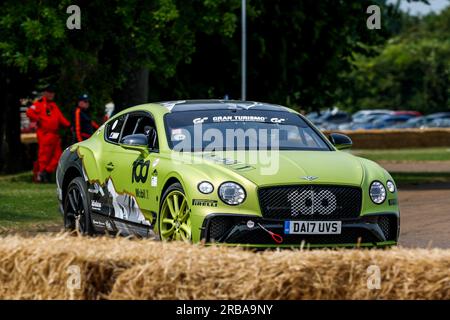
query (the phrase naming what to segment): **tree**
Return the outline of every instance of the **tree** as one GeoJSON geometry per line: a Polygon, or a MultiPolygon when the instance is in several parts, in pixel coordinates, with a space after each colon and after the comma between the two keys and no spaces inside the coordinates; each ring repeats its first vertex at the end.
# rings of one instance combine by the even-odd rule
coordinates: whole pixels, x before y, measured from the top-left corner
{"type": "Polygon", "coordinates": [[[0,170],[15,172],[21,168],[19,159],[21,152],[18,115],[18,99],[26,96],[40,84],[51,82],[57,83],[58,91],[57,100],[66,114],[70,112],[77,96],[85,90],[91,94],[95,112],[101,113],[105,102],[113,98],[119,110],[127,106],[148,101],[149,75],[154,75],[163,81],[173,76],[179,63],[188,60],[195,49],[194,37],[198,29],[203,29],[207,33],[216,32],[226,36],[232,34],[236,26],[235,10],[239,1],[213,0],[196,1],[188,5],[185,1],[169,0],[144,1],[140,0],[110,1],[107,5],[101,0],[77,2],[81,9],[81,30],[66,30],[66,9],[72,2],[65,0],[56,5],[53,0],[25,3],[9,0],[0,4],[0,44],[3,108],[8,116],[3,115],[0,127],[0,147],[3,157],[0,161],[0,170]]]}
{"type": "Polygon", "coordinates": [[[347,83],[347,87],[339,92],[342,98],[341,105],[354,109],[365,108],[412,109],[427,113],[448,110],[450,103],[449,97],[450,77],[450,40],[448,36],[450,29],[448,22],[450,17],[450,8],[438,15],[426,16],[415,25],[411,25],[400,34],[389,41],[386,45],[373,48],[374,55],[370,56],[355,54],[354,66],[353,70],[342,75],[343,82],[347,83]]]}
{"type": "MultiPolygon", "coordinates": [[[[374,1],[340,1],[330,0],[316,1],[254,0],[248,2],[248,99],[272,102],[310,110],[332,106],[336,101],[335,88],[340,85],[339,74],[351,67],[350,60],[354,52],[365,52],[368,45],[383,43],[392,33],[391,27],[387,28],[384,24],[391,20],[382,18],[383,30],[369,31],[366,25],[366,8],[374,1]]],[[[179,99],[205,97],[210,98],[220,98],[227,94],[234,98],[240,98],[240,33],[236,31],[231,38],[225,38],[215,33],[207,34],[199,31],[196,36],[196,49],[188,63],[181,63],[176,74],[166,82],[154,81],[152,97],[156,98],[160,95],[179,99]]],[[[384,15],[394,20],[398,13],[383,1],[378,1],[384,15]]]]}
{"type": "MultiPolygon", "coordinates": [[[[18,99],[27,95],[40,84],[54,82],[58,85],[57,101],[66,114],[70,113],[77,96],[86,91],[91,95],[94,114],[103,112],[103,105],[113,98],[118,110],[147,101],[196,98],[219,98],[226,94],[238,99],[240,90],[240,35],[238,31],[241,0],[111,0],[106,4],[101,0],[81,0],[76,3],[81,8],[81,30],[67,30],[66,25],[66,8],[73,3],[69,0],[55,1],[47,0],[25,3],[7,0],[0,5],[0,61],[1,85],[4,112],[0,120],[0,149],[5,150],[0,161],[0,170],[15,171],[20,169],[20,146],[18,122],[18,99]]],[[[373,1],[321,0],[288,1],[284,0],[248,0],[248,99],[267,101],[307,109],[317,109],[330,106],[342,100],[336,89],[345,85],[340,75],[352,66],[351,62],[355,54],[370,53],[371,46],[383,43],[400,24],[392,23],[398,15],[394,5],[387,5],[385,0],[374,1],[383,7],[383,29],[375,31],[368,30],[366,24],[366,9],[373,1]]]]}

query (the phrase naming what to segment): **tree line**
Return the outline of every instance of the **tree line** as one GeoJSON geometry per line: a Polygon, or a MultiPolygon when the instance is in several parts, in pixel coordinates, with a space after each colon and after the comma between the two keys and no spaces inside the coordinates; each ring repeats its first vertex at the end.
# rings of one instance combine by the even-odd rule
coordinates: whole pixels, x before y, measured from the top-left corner
{"type": "MultiPolygon", "coordinates": [[[[58,89],[57,102],[65,114],[69,115],[78,95],[87,91],[92,98],[93,114],[101,115],[105,102],[114,101],[117,110],[144,102],[179,99],[240,97],[240,12],[241,0],[114,0],[110,1],[92,0],[76,1],[81,11],[81,29],[69,30],[66,26],[66,8],[74,3],[69,0],[45,0],[26,3],[12,0],[5,0],[0,6],[0,90],[2,111],[0,115],[0,171],[14,172],[22,169],[28,165],[22,162],[23,147],[20,143],[19,110],[18,100],[47,83],[55,83],[58,89]]],[[[248,99],[282,104],[304,110],[313,110],[338,105],[346,109],[355,109],[363,107],[406,107],[403,101],[416,101],[407,108],[440,108],[448,95],[443,95],[441,87],[448,86],[442,79],[448,74],[448,56],[441,49],[442,41],[431,42],[430,35],[443,38],[445,34],[435,30],[448,30],[445,19],[435,16],[417,21],[399,10],[398,3],[389,3],[385,0],[370,1],[322,0],[248,0],[247,14],[248,34],[248,99]],[[399,51],[404,55],[417,50],[426,55],[429,67],[413,69],[414,61],[410,62],[411,68],[403,72],[404,82],[399,83],[398,69],[388,59],[395,59],[399,51]],[[381,30],[368,30],[366,8],[374,4],[381,6],[381,30]],[[414,85],[421,88],[420,94],[406,82],[412,69],[420,77],[414,85]],[[423,42],[405,31],[409,28],[416,28],[423,42]],[[394,44],[411,47],[406,51],[396,48],[394,44]]]]}

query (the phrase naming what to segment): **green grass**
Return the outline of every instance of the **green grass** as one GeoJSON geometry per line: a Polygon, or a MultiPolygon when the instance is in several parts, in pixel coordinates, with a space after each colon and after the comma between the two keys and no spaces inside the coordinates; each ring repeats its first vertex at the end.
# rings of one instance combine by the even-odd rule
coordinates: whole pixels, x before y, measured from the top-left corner
{"type": "Polygon", "coordinates": [[[62,219],[58,209],[58,204],[56,196],[56,184],[37,184],[31,183],[31,173],[26,173],[17,175],[0,177],[0,227],[10,229],[20,229],[34,226],[61,224],[62,219]]]}
{"type": "Polygon", "coordinates": [[[445,148],[432,148],[410,149],[384,150],[353,150],[352,153],[358,156],[369,159],[375,161],[385,160],[392,161],[446,161],[450,160],[450,147],[445,148]]]}
{"type": "Polygon", "coordinates": [[[401,186],[408,185],[420,185],[438,183],[450,183],[450,172],[390,172],[395,181],[397,185],[401,186]]]}

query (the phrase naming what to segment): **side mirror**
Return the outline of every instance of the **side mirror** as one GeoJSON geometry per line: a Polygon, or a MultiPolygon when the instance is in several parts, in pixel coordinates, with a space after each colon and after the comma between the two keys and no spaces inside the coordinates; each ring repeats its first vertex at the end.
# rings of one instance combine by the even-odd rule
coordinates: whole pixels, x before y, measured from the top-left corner
{"type": "Polygon", "coordinates": [[[352,147],[352,140],[346,135],[338,133],[332,133],[329,135],[329,139],[332,144],[339,150],[348,149],[352,147]]]}
{"type": "Polygon", "coordinates": [[[149,153],[148,140],[147,136],[143,134],[131,134],[133,135],[128,135],[123,138],[120,142],[120,146],[126,149],[139,151],[144,154],[148,154],[149,153]]]}

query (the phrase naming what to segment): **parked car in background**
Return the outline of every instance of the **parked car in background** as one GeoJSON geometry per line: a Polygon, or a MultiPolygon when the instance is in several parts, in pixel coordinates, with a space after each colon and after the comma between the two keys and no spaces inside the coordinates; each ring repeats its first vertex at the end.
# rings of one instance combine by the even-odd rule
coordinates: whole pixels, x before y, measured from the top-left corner
{"type": "Polygon", "coordinates": [[[426,116],[425,117],[429,123],[430,123],[435,120],[440,119],[450,119],[450,112],[438,112],[440,113],[436,113],[430,114],[426,116]]]}
{"type": "Polygon", "coordinates": [[[440,127],[445,127],[447,122],[442,120],[450,120],[450,112],[439,112],[441,113],[436,113],[425,116],[413,118],[410,119],[404,123],[396,125],[395,128],[417,128],[440,127]]]}
{"type": "Polygon", "coordinates": [[[412,118],[416,117],[415,116],[406,114],[407,115],[390,115],[384,116],[378,119],[373,122],[373,129],[386,129],[395,127],[397,125],[405,122],[412,118]]]}
{"type": "Polygon", "coordinates": [[[376,119],[382,116],[389,115],[393,113],[391,110],[383,109],[368,109],[370,110],[364,109],[366,110],[361,110],[357,112],[352,115],[352,121],[345,123],[339,124],[337,129],[342,130],[349,130],[368,129],[372,129],[372,122],[376,119]]]}
{"type": "Polygon", "coordinates": [[[313,121],[313,123],[319,127],[322,130],[337,129],[339,124],[347,123],[351,121],[352,118],[350,114],[346,112],[337,110],[332,110],[334,111],[327,112],[325,113],[320,117],[313,121]]]}
{"type": "Polygon", "coordinates": [[[316,112],[309,113],[306,117],[321,130],[360,130],[397,128],[395,129],[409,128],[447,127],[448,122],[442,120],[450,119],[450,112],[440,112],[423,116],[421,112],[412,110],[402,110],[374,109],[366,109],[358,111],[352,115],[336,108],[321,111],[320,113],[316,112]]]}
{"type": "Polygon", "coordinates": [[[379,114],[375,113],[375,114],[368,115],[363,117],[359,117],[357,121],[353,121],[349,123],[339,125],[339,130],[367,130],[372,129],[374,128],[373,123],[376,120],[381,118],[382,117],[386,116],[386,114],[379,114]]]}
{"type": "Polygon", "coordinates": [[[393,113],[393,111],[386,109],[366,109],[358,111],[352,115],[352,122],[366,122],[368,117],[370,117],[376,115],[389,115],[393,113]]]}
{"type": "Polygon", "coordinates": [[[392,126],[392,128],[402,129],[403,128],[422,128],[427,124],[427,120],[426,117],[420,116],[422,117],[417,117],[411,118],[405,122],[392,126]]]}
{"type": "Polygon", "coordinates": [[[450,118],[438,118],[440,119],[435,119],[431,121],[428,126],[431,128],[450,128],[450,118]]]}
{"type": "Polygon", "coordinates": [[[423,114],[417,111],[407,110],[399,110],[397,111],[393,111],[393,114],[396,115],[410,115],[415,117],[419,117],[423,114]]]}

